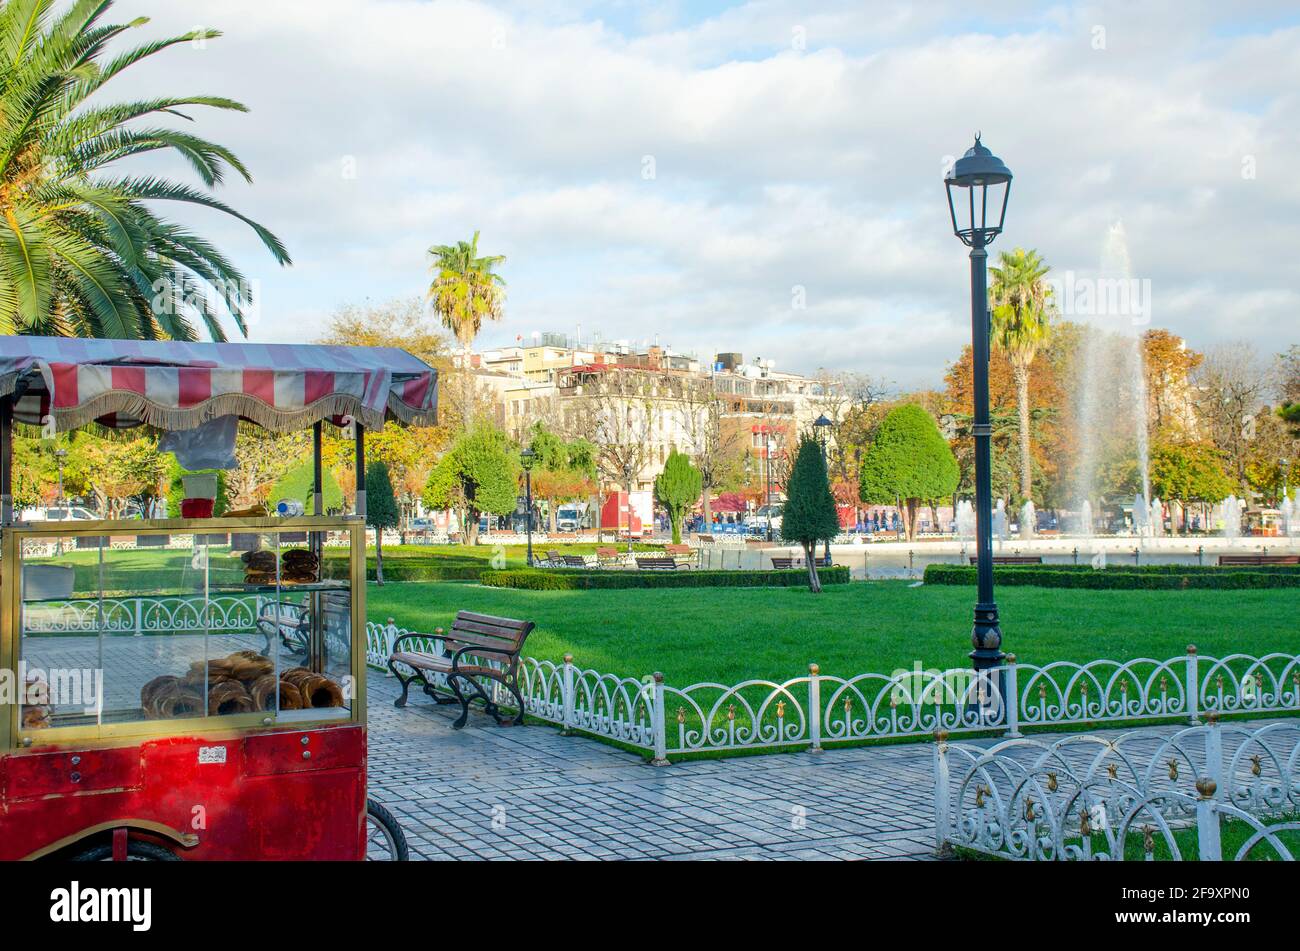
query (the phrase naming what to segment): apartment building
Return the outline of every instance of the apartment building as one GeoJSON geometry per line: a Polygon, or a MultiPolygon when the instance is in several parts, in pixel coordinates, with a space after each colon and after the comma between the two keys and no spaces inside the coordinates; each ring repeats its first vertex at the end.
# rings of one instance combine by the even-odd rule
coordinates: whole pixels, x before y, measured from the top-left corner
{"type": "Polygon", "coordinates": [[[720,353],[706,361],[647,340],[639,347],[626,341],[582,343],[559,334],[539,334],[517,346],[462,355],[461,362],[490,377],[500,403],[496,418],[518,440],[539,420],[554,430],[590,439],[605,449],[602,479],[608,488],[631,481],[635,492],[648,490],[673,449],[695,455],[704,443],[709,425],[739,431],[756,472],[767,472],[770,457],[780,482],[780,458],[791,450],[798,434],[829,409],[833,379],[778,371],[771,359],[746,362],[740,353],[720,353]]]}

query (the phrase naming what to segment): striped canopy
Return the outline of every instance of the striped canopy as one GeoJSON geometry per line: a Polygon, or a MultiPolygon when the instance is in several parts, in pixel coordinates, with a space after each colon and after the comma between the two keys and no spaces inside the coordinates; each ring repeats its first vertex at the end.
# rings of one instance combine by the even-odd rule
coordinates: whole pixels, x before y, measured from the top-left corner
{"type": "Polygon", "coordinates": [[[325,418],[343,424],[345,416],[376,430],[389,418],[411,425],[435,425],[437,413],[437,370],[398,348],[238,343],[201,343],[11,336],[0,336],[0,397],[17,393],[15,421],[34,426],[48,426],[51,419],[59,432],[94,423],[120,430],[144,424],[163,431],[187,431],[215,418],[233,414],[276,432],[295,431],[325,418]]]}

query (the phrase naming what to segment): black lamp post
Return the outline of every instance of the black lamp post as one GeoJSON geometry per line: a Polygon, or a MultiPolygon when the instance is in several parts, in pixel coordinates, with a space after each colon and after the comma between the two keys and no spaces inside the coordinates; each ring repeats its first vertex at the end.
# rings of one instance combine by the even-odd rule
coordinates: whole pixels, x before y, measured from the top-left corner
{"type": "Polygon", "coordinates": [[[771,543],[774,539],[771,510],[772,477],[770,427],[764,423],[763,427],[764,441],[764,459],[765,467],[764,484],[765,488],[764,505],[767,511],[765,516],[766,522],[765,530],[767,542],[771,543]]]}
{"type": "MultiPolygon", "coordinates": [[[[54,451],[58,470],[58,503],[61,508],[61,517],[66,519],[70,517],[70,513],[67,509],[64,492],[64,466],[67,453],[66,449],[59,448],[54,451]]],[[[56,542],[56,555],[61,556],[63,552],[63,539],[61,535],[56,542]]]]}
{"type": "Polygon", "coordinates": [[[532,539],[533,503],[531,487],[531,470],[536,458],[536,454],[529,446],[521,454],[521,459],[525,474],[526,506],[527,563],[529,567],[533,567],[534,561],[532,539]]]}
{"type": "MultiPolygon", "coordinates": [[[[828,456],[828,449],[829,429],[834,423],[823,414],[812,425],[817,429],[823,457],[823,463],[826,468],[829,486],[830,478],[828,456]]],[[[824,563],[829,567],[831,563],[831,539],[827,538],[825,544],[825,550],[824,563]]]]}
{"type": "Polygon", "coordinates": [[[987,290],[987,246],[1002,232],[1012,176],[1005,164],[982,145],[977,134],[973,147],[957,160],[945,183],[954,233],[970,250],[970,263],[973,347],[975,468],[977,530],[976,534],[978,594],[974,614],[972,663],[977,671],[998,667],[1003,663],[1002,638],[994,592],[992,537],[991,434],[988,375],[991,322],[987,290]]]}
{"type": "MultiPolygon", "coordinates": [[[[627,553],[629,557],[629,563],[634,550],[632,526],[632,508],[631,503],[632,481],[634,470],[631,461],[625,461],[623,468],[624,481],[627,497],[627,553]]],[[[619,520],[621,525],[621,514],[619,520]]]]}

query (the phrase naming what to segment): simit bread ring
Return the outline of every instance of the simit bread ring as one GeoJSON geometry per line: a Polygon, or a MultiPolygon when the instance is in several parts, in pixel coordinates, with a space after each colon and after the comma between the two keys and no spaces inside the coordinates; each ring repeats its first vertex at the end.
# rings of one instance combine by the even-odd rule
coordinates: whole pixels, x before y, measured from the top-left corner
{"type": "Polygon", "coordinates": [[[269,673],[255,679],[248,689],[256,711],[266,711],[275,709],[276,695],[276,690],[279,680],[273,674],[269,673]]]}
{"type": "Polygon", "coordinates": [[[282,679],[279,683],[279,710],[296,710],[304,708],[301,692],[296,685],[282,679]]]}
{"type": "Polygon", "coordinates": [[[179,678],[173,675],[162,675],[146,683],[141,690],[141,707],[148,711],[155,707],[157,700],[167,692],[173,692],[178,689],[181,682],[179,678]]]}
{"type": "Polygon", "coordinates": [[[253,711],[253,701],[246,688],[239,681],[230,680],[211,686],[208,692],[208,714],[216,716],[248,712],[253,711]]]}
{"type": "Polygon", "coordinates": [[[156,712],[155,717],[164,719],[201,716],[203,712],[203,700],[201,695],[191,690],[182,687],[162,694],[157,700],[155,706],[156,712]]]}
{"type": "Polygon", "coordinates": [[[231,674],[234,679],[247,683],[258,679],[265,675],[272,673],[274,666],[273,662],[264,656],[255,654],[251,657],[245,656],[253,652],[241,652],[226,659],[232,662],[231,674]]]}
{"type": "Polygon", "coordinates": [[[327,677],[317,674],[313,674],[301,682],[299,686],[305,708],[317,708],[340,707],[344,705],[343,693],[339,685],[327,677]]]}

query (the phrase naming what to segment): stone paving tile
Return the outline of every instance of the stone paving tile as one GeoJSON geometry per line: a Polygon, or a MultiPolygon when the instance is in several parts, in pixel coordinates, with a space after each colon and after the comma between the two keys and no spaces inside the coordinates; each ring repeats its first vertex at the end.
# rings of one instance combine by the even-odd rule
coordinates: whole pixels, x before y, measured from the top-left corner
{"type": "MultiPolygon", "coordinates": [[[[396,694],[392,680],[370,674],[370,789],[400,817],[415,857],[432,860],[596,859],[793,860],[932,859],[933,749],[927,743],[687,762],[652,768],[638,756],[580,737],[563,737],[551,727],[501,728],[476,711],[463,731],[449,729],[456,710],[417,699],[403,711],[390,705],[396,694]]],[[[1151,745],[1179,727],[1151,727],[1151,745]]]]}

